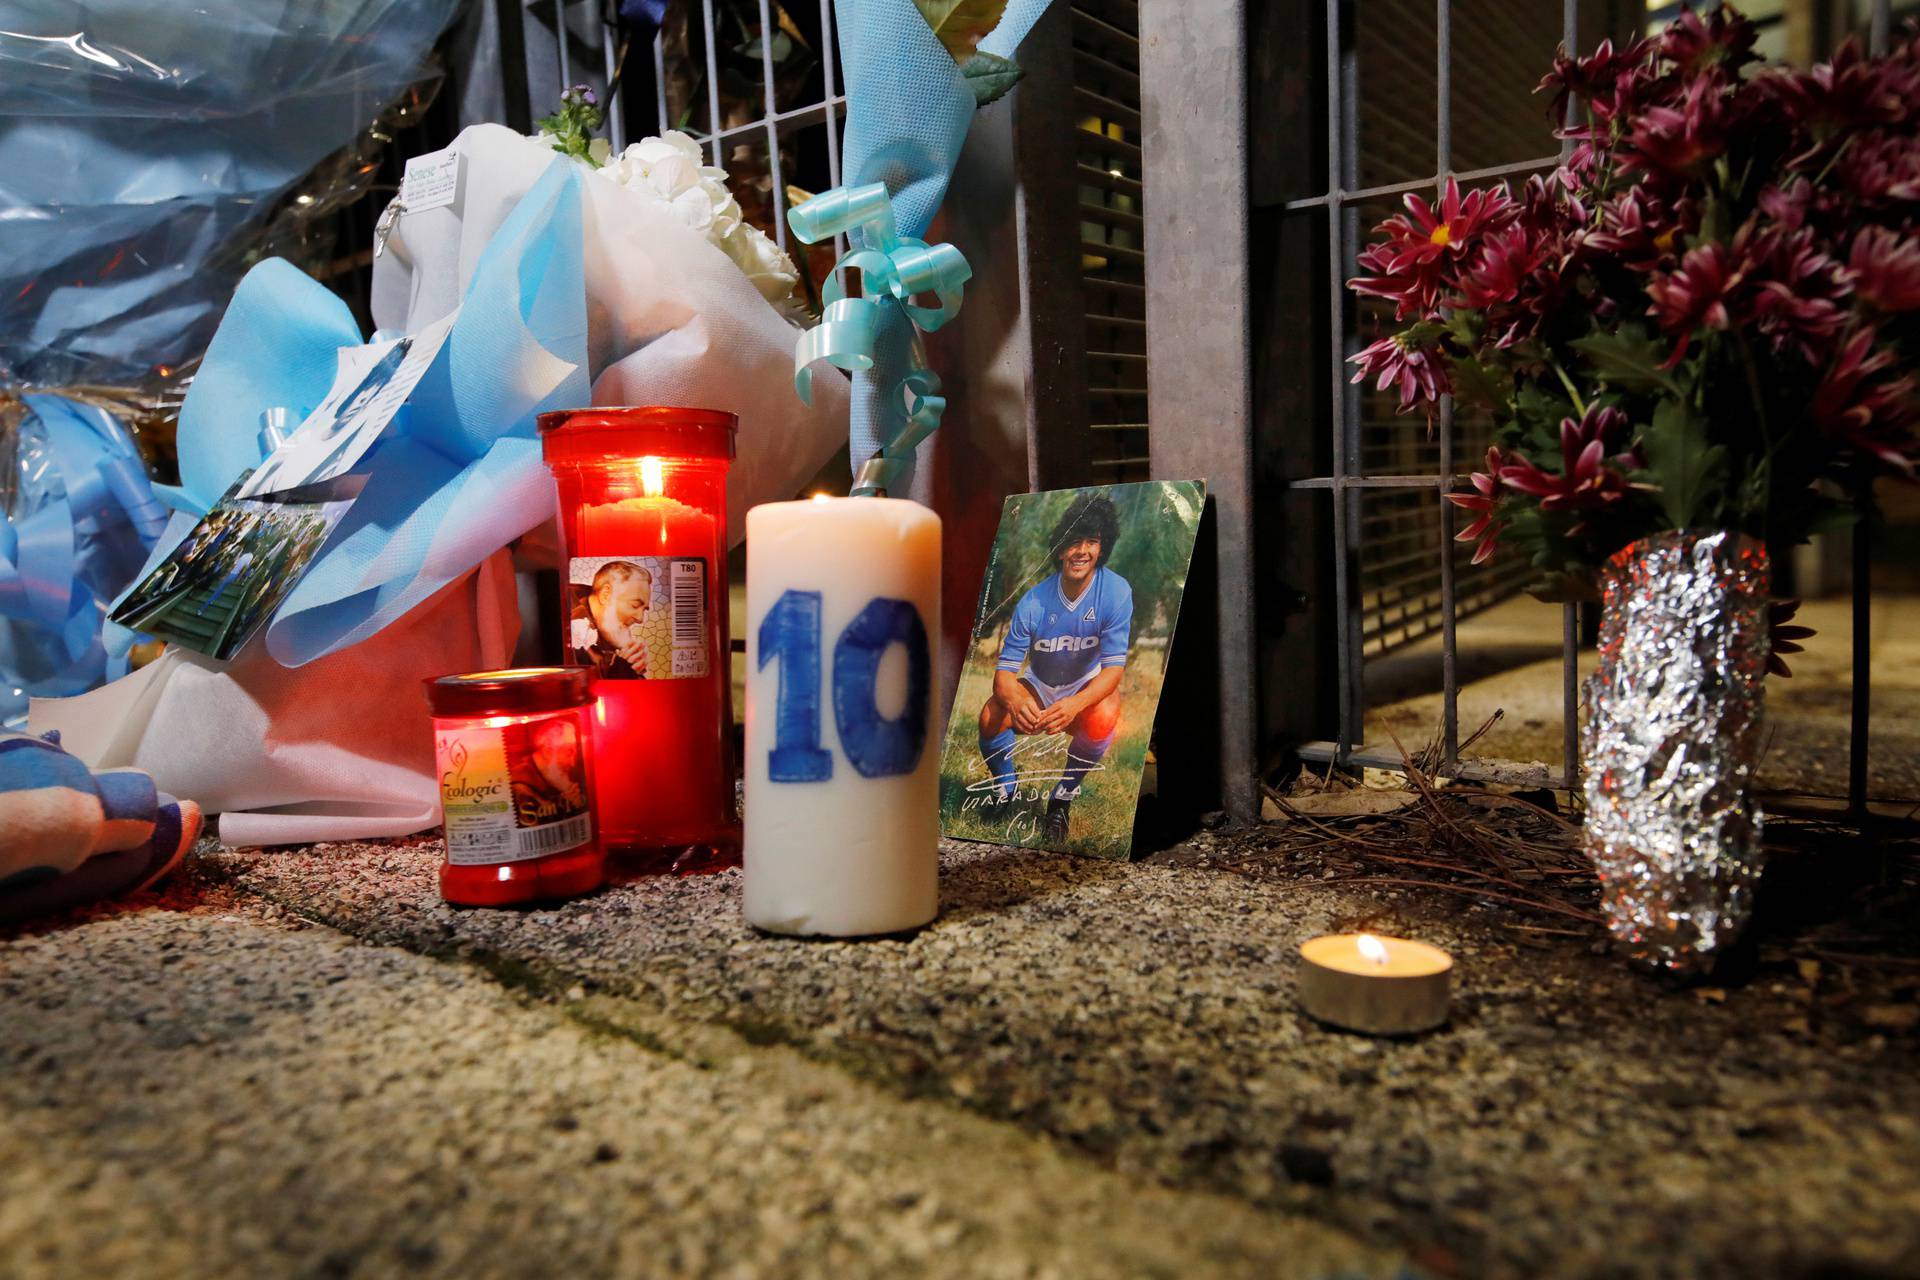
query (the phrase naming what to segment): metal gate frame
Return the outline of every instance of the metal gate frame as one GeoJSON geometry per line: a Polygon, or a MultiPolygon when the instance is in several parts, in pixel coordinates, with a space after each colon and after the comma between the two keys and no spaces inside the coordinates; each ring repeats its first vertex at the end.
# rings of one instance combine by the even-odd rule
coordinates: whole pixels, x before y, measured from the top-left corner
{"type": "MultiPolygon", "coordinates": [[[[1436,547],[1442,594],[1443,773],[1515,777],[1505,762],[1460,760],[1453,508],[1440,497],[1456,486],[1451,402],[1440,408],[1438,465],[1432,474],[1365,475],[1360,464],[1360,399],[1345,359],[1360,345],[1345,280],[1357,272],[1359,202],[1443,185],[1537,172],[1558,162],[1557,154],[1466,172],[1452,170],[1452,2],[1437,0],[1435,174],[1358,190],[1356,0],[1301,0],[1275,5],[1142,0],[1141,29],[1145,180],[1156,196],[1147,206],[1149,350],[1154,475],[1208,478],[1214,516],[1212,562],[1196,568],[1195,586],[1211,588],[1203,603],[1216,627],[1206,711],[1186,722],[1184,753],[1205,757],[1232,818],[1257,820],[1260,774],[1284,758],[1399,769],[1401,758],[1365,744],[1361,604],[1356,584],[1360,496],[1367,491],[1431,492],[1442,510],[1436,547]],[[1315,127],[1325,130],[1325,183],[1319,194],[1265,203],[1260,190],[1276,166],[1299,166],[1315,127]],[[1252,296],[1275,257],[1321,278],[1325,293],[1314,304],[1290,285],[1279,289],[1297,315],[1275,317],[1252,296]],[[1311,347],[1320,370],[1273,368],[1276,354],[1311,347]],[[1324,88],[1320,106],[1287,94],[1303,76],[1324,88]],[[1326,220],[1317,251],[1300,239],[1316,215],[1326,220]],[[1321,326],[1317,339],[1272,333],[1287,325],[1321,326]],[[1317,27],[1325,39],[1318,58],[1299,37],[1317,27]]],[[[1871,669],[1867,539],[1855,534],[1849,813],[1864,820],[1871,669]]],[[[1578,786],[1578,611],[1568,605],[1562,627],[1564,769],[1539,783],[1578,786]]],[[[1869,49],[1886,50],[1891,0],[1871,0],[1869,49]]],[[[1577,50],[1581,0],[1562,0],[1564,42],[1577,50]]]]}

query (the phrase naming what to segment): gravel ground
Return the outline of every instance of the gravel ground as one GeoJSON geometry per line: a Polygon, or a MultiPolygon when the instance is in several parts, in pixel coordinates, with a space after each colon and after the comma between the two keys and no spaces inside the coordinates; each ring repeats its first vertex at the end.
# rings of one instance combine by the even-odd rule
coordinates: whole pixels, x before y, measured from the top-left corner
{"type": "Polygon", "coordinates": [[[1157,1183],[1222,1194],[1271,1212],[1303,1211],[1383,1247],[1404,1249],[1425,1271],[1459,1275],[1920,1275],[1919,962],[1892,955],[1884,968],[1764,954],[1732,988],[1675,989],[1628,972],[1588,934],[1434,895],[1323,881],[1314,861],[1262,862],[1258,837],[1203,837],[1155,863],[1115,865],[971,844],[944,850],[942,918],[913,937],[848,944],[757,936],[738,917],[738,875],[636,881],[552,911],[455,911],[434,894],[432,845],[340,845],[209,857],[204,865],[239,891],[378,943],[463,959],[539,994],[579,993],[647,1019],[661,1045],[715,1023],[756,1044],[789,1046],[904,1097],[941,1099],[1064,1140],[1139,1187],[1157,1183]],[[1361,926],[1445,945],[1458,958],[1455,1017],[1447,1029],[1407,1042],[1329,1032],[1292,1007],[1293,949],[1305,936],[1361,926]]]}
{"type": "MultiPolygon", "coordinates": [[[[1393,1257],[1302,1218],[1106,1171],[1044,1139],[948,1105],[908,1098],[779,1046],[756,1046],[723,1029],[667,1022],[625,1003],[576,991],[545,1001],[485,970],[352,939],[195,876],[163,898],[0,943],[0,1273],[8,1277],[419,1276],[1061,1277],[1116,1276],[1382,1277],[1407,1274],[1393,1257]]],[[[311,859],[271,858],[276,870],[324,866],[313,887],[360,884],[383,855],[335,850],[311,859]]],[[[538,916],[492,916],[495,923],[537,925],[538,916]]],[[[575,949],[592,949],[591,938],[562,926],[575,949]]]]}

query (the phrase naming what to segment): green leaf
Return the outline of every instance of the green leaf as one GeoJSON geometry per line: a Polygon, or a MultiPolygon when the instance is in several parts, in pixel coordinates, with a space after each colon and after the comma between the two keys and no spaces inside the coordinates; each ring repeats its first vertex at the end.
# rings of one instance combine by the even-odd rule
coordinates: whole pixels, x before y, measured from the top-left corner
{"type": "Polygon", "coordinates": [[[961,65],[960,72],[975,99],[976,106],[984,106],[998,100],[1014,87],[1024,75],[1024,69],[1009,59],[990,53],[977,51],[961,65]]]}
{"type": "Polygon", "coordinates": [[[1693,414],[1683,401],[1667,400],[1655,407],[1652,425],[1642,433],[1642,446],[1648,462],[1646,474],[1658,488],[1663,512],[1672,530],[1684,530],[1704,518],[1715,490],[1723,484],[1727,460],[1725,447],[1708,443],[1705,422],[1693,414]]]}
{"type": "Polygon", "coordinates": [[[1000,21],[1006,8],[1007,0],[915,0],[915,4],[936,36],[957,64],[964,65],[975,53],[980,42],[1000,21]]]}
{"type": "Polygon", "coordinates": [[[1456,360],[1453,366],[1451,377],[1456,402],[1467,405],[1482,405],[1504,416],[1510,409],[1510,400],[1513,390],[1511,379],[1496,373],[1474,357],[1468,356],[1456,360]]]}
{"type": "Polygon", "coordinates": [[[1672,395],[1681,395],[1681,388],[1672,371],[1665,367],[1666,352],[1663,344],[1639,324],[1623,324],[1616,333],[1596,333],[1573,341],[1569,345],[1584,355],[1608,385],[1620,390],[1644,392],[1660,391],[1672,395]]]}

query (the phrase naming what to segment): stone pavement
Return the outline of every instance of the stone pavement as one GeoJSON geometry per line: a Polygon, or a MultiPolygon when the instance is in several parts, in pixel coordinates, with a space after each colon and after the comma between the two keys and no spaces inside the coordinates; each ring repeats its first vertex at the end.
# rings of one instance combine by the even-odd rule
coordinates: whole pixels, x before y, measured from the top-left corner
{"type": "Polygon", "coordinates": [[[1214,866],[1114,865],[983,846],[946,847],[941,920],[912,937],[851,944],[767,938],[740,923],[737,875],[636,881],[550,911],[458,911],[438,902],[430,843],[205,854],[161,901],[49,925],[0,947],[0,1254],[6,1275],[668,1275],[827,1276],[1920,1275],[1920,1087],[1912,1033],[1846,1038],[1809,1034],[1800,994],[1765,978],[1709,999],[1628,974],[1588,938],[1541,931],[1448,901],[1214,866]],[[1293,948],[1306,935],[1355,927],[1417,935],[1459,958],[1456,1017],[1446,1029],[1411,1041],[1379,1041],[1321,1029],[1291,1007],[1293,948]]]}

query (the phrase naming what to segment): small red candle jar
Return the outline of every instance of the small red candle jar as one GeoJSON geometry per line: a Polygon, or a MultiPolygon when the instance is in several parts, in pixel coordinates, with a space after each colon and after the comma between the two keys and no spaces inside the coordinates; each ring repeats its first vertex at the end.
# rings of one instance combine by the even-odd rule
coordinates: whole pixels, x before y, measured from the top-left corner
{"type": "Polygon", "coordinates": [[[511,669],[441,677],[424,682],[432,714],[445,829],[445,856],[439,877],[443,898],[459,905],[491,906],[576,896],[597,888],[604,882],[604,854],[590,809],[594,780],[592,744],[593,673],[582,668],[511,669]]]}
{"type": "Polygon", "coordinates": [[[735,807],[728,610],[726,474],[734,452],[737,418],[726,412],[668,407],[580,409],[540,415],[544,456],[557,481],[563,558],[563,639],[567,663],[592,668],[599,677],[594,733],[600,777],[594,814],[609,852],[639,854],[647,869],[738,864],[739,828],[735,807]]]}

